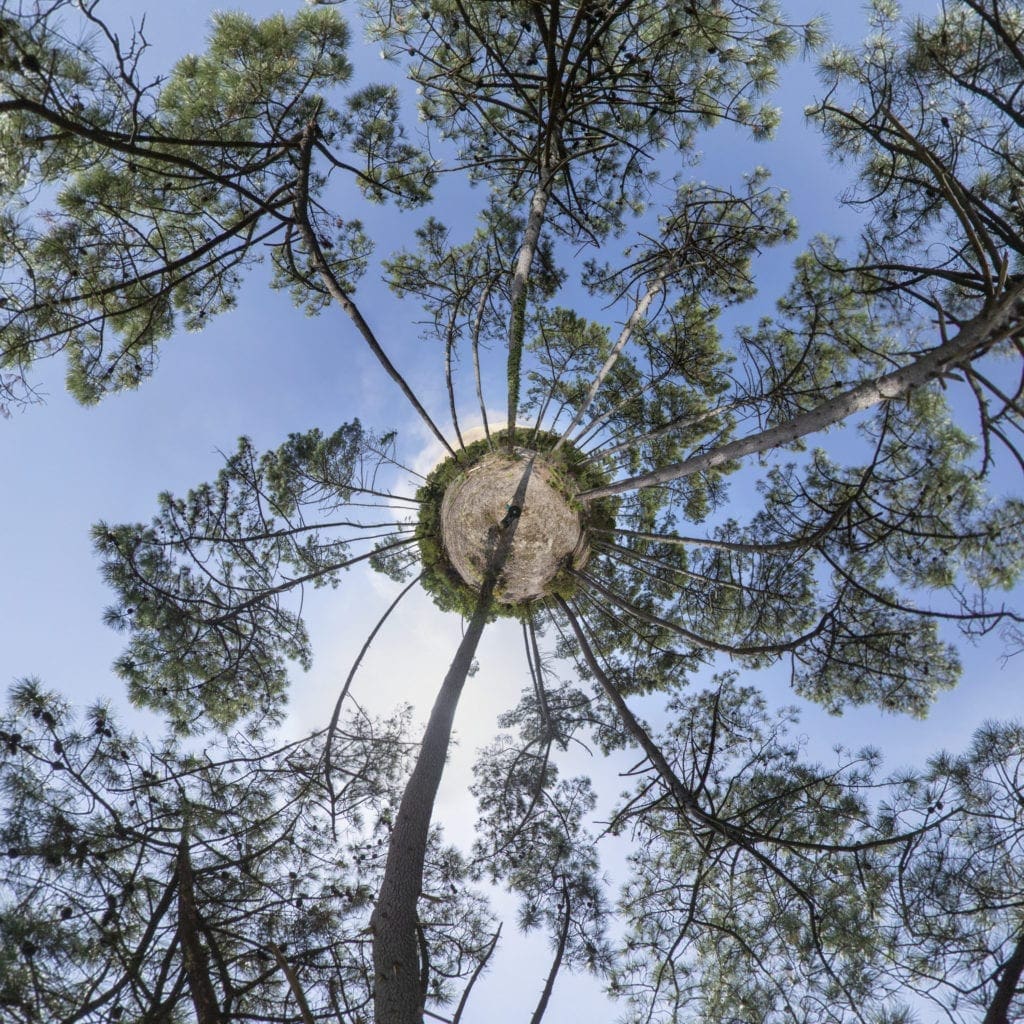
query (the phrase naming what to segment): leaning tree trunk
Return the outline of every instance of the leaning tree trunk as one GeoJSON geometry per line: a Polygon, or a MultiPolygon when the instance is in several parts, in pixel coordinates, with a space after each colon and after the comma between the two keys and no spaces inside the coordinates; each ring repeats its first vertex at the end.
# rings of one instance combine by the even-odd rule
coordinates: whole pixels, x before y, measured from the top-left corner
{"type": "MultiPolygon", "coordinates": [[[[375,1024],[422,1024],[425,995],[422,981],[428,974],[420,958],[417,906],[422,887],[424,864],[433,807],[446,760],[454,716],[481,635],[494,602],[494,587],[511,549],[519,519],[513,519],[503,530],[497,527],[477,605],[437,697],[424,734],[416,764],[405,789],[391,833],[383,879],[370,922],[373,947],[375,1024]]],[[[526,470],[512,501],[522,507],[532,464],[526,470]]]]}
{"type": "Polygon", "coordinates": [[[636,303],[633,311],[624,325],[616,342],[590,387],[585,398],[577,410],[568,426],[562,433],[552,451],[557,453],[564,443],[571,440],[570,435],[580,423],[592,404],[600,388],[617,361],[619,356],[633,334],[638,324],[644,319],[650,306],[654,299],[664,287],[666,274],[661,274],[636,303]]]}
{"type": "Polygon", "coordinates": [[[542,993],[531,1019],[530,1024],[541,1024],[549,1004],[555,981],[563,963],[572,917],[568,887],[563,876],[562,903],[564,910],[564,914],[555,951],[542,993]]]}
{"type": "Polygon", "coordinates": [[[311,265],[330,296],[349,316],[383,369],[399,387],[423,422],[452,457],[457,457],[456,453],[434,422],[408,383],[392,362],[380,344],[371,328],[332,270],[314,231],[309,215],[308,190],[312,150],[318,128],[315,121],[309,123],[304,130],[299,150],[298,173],[295,185],[294,217],[296,227],[306,247],[311,265]]]}
{"type": "Polygon", "coordinates": [[[871,407],[903,397],[915,388],[934,380],[988,351],[992,345],[1019,329],[1024,312],[1024,281],[1008,289],[1004,296],[966,323],[956,336],[895,371],[859,385],[811,410],[756,434],[730,442],[678,463],[582,492],[576,497],[585,501],[668,483],[748,455],[764,452],[789,444],[807,435],[827,428],[871,407]]]}
{"type": "Polygon", "coordinates": [[[417,935],[417,904],[422,886],[424,861],[434,802],[444,768],[455,711],[492,603],[491,594],[482,592],[477,607],[438,694],[425,731],[416,764],[408,782],[392,830],[382,884],[370,922],[373,938],[375,1024],[422,1024],[424,993],[420,985],[421,968],[417,935]]]}

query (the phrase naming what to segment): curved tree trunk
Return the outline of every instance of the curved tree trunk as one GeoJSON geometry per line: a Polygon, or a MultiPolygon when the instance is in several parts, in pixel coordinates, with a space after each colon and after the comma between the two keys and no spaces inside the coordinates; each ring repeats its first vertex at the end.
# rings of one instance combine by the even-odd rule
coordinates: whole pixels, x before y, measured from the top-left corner
{"type": "Polygon", "coordinates": [[[285,957],[281,949],[276,943],[272,943],[270,948],[279,968],[285,976],[300,1013],[303,1024],[315,1024],[314,1018],[310,1009],[303,989],[296,973],[285,957]]]}
{"type": "MultiPolygon", "coordinates": [[[[406,786],[392,830],[383,878],[370,923],[373,939],[375,1024],[422,1024],[425,994],[420,981],[425,974],[418,934],[417,904],[422,888],[424,863],[434,803],[445,764],[455,712],[481,636],[493,605],[495,585],[511,549],[519,519],[512,519],[506,528],[495,527],[488,567],[475,609],[433,706],[413,772],[406,786]]],[[[512,499],[512,504],[523,505],[533,462],[529,463],[512,499]]]]}
{"type": "Polygon", "coordinates": [[[451,1020],[451,1024],[459,1024],[471,993],[478,979],[487,965],[499,940],[502,929],[502,924],[500,921],[497,929],[482,957],[475,968],[463,992],[455,1012],[451,1020]]]}
{"type": "Polygon", "coordinates": [[[564,909],[564,915],[554,956],[537,1006],[531,1018],[530,1024],[540,1024],[547,1009],[554,986],[555,981],[562,965],[571,922],[571,909],[568,888],[563,878],[562,899],[562,905],[564,909]]]}
{"type": "Polygon", "coordinates": [[[457,454],[427,412],[408,383],[389,358],[360,311],[341,285],[325,257],[309,218],[308,205],[308,181],[311,155],[316,129],[315,123],[310,123],[304,132],[300,147],[299,172],[295,186],[296,194],[294,208],[296,226],[308,251],[311,263],[328,293],[349,316],[383,369],[399,387],[423,422],[453,458],[457,454]]]}

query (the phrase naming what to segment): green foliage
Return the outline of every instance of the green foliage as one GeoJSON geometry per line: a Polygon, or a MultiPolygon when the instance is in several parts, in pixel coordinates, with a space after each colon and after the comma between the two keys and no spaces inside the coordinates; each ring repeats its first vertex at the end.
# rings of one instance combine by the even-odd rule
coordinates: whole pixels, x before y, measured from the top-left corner
{"type": "Polygon", "coordinates": [[[960,672],[955,650],[938,635],[938,620],[945,617],[970,637],[1015,620],[997,592],[1013,587],[1024,569],[1024,507],[1018,499],[995,500],[985,492],[974,465],[977,444],[953,424],[939,389],[920,389],[901,407],[894,407],[862,429],[874,448],[872,463],[858,468],[842,468],[818,450],[802,478],[791,473],[773,475],[759,526],[775,537],[809,535],[830,519],[836,524],[814,545],[832,579],[832,597],[819,596],[822,610],[827,608],[831,624],[811,646],[812,653],[797,676],[797,687],[834,708],[839,695],[850,701],[871,700],[886,708],[924,714],[936,691],[954,685],[960,672]],[[833,670],[819,658],[826,652],[848,665],[831,684],[833,670]]]}
{"type": "MultiPolygon", "coordinates": [[[[363,271],[370,245],[357,220],[331,214],[318,200],[334,167],[352,173],[368,197],[377,201],[393,196],[406,205],[423,202],[434,173],[427,159],[403,140],[394,88],[372,85],[333,106],[331,95],[349,81],[348,28],[334,9],[311,8],[258,21],[242,13],[216,14],[207,51],[182,58],[168,74],[147,85],[137,78],[141,36],[123,44],[108,35],[114,52],[106,57],[59,23],[73,5],[58,1],[44,14],[21,13],[7,19],[0,43],[0,63],[11,69],[0,87],[0,149],[5,155],[0,187],[6,210],[0,221],[0,246],[5,266],[0,292],[2,399],[23,399],[32,362],[62,350],[68,358],[68,387],[81,402],[94,402],[112,390],[137,386],[155,367],[157,345],[181,329],[200,330],[210,318],[232,307],[245,269],[271,248],[277,283],[311,311],[325,303],[292,222],[303,202],[336,277],[350,289],[363,271]],[[310,125],[316,129],[311,155],[327,167],[303,174],[302,141],[310,125]],[[53,194],[56,208],[42,209],[40,196],[53,194]]],[[[90,8],[85,18],[100,25],[90,8]]]]}
{"type": "Polygon", "coordinates": [[[963,312],[990,290],[1005,250],[1018,274],[1024,267],[1024,220],[1021,205],[1024,188],[1019,162],[1024,140],[1018,118],[1008,115],[1015,105],[1022,65],[1020,42],[1024,29],[1018,7],[984,1],[944,7],[935,18],[902,25],[898,11],[877,10],[875,31],[860,50],[836,48],[822,60],[830,89],[828,99],[812,109],[837,157],[855,160],[875,218],[864,236],[869,271],[878,283],[910,282],[914,274],[899,265],[904,255],[928,249],[933,275],[925,290],[963,312]]]}
{"type": "MultiPolygon", "coordinates": [[[[448,227],[432,216],[414,232],[416,250],[401,250],[384,261],[389,287],[400,297],[415,294],[432,317],[432,331],[442,337],[452,328],[461,337],[477,333],[479,339],[495,340],[505,335],[503,322],[508,318],[508,266],[513,263],[525,221],[492,196],[479,217],[480,224],[468,242],[456,244],[448,227]],[[476,325],[478,307],[482,301],[490,314],[476,325]]],[[[535,255],[531,270],[530,302],[550,299],[568,276],[559,264],[550,241],[542,240],[535,255]]]]}
{"type": "Polygon", "coordinates": [[[1024,831],[1018,779],[1024,764],[1024,729],[1019,721],[987,722],[975,733],[963,754],[940,752],[920,771],[898,780],[879,816],[947,820],[942,827],[929,830],[914,847],[913,856],[891,866],[891,883],[879,902],[879,916],[891,930],[899,953],[888,972],[895,980],[922,992],[953,1020],[978,1019],[995,1005],[1001,989],[1003,1019],[1012,1020],[1020,1014],[1019,967],[1024,947],[1021,943],[1019,905],[1024,884],[1017,853],[1024,831]]]}
{"type": "Polygon", "coordinates": [[[162,711],[180,732],[229,727],[245,717],[255,731],[280,721],[286,694],[289,659],[308,669],[312,657],[308,637],[299,614],[284,605],[282,599],[305,584],[337,586],[351,558],[350,545],[367,526],[345,510],[354,493],[364,488],[363,476],[387,459],[391,437],[374,438],[355,420],[326,436],[316,429],[291,436],[281,447],[260,455],[245,437],[214,482],[191,490],[184,499],[160,495],[160,511],[150,526],[98,524],[92,532],[105,577],[117,595],[117,603],[106,611],[106,622],[129,635],[128,647],[115,666],[135,703],[162,711]]]}
{"type": "Polygon", "coordinates": [[[768,247],[795,240],[797,232],[796,220],[788,211],[789,193],[768,184],[770,175],[763,166],[743,175],[742,187],[732,188],[700,182],[678,182],[674,195],[658,217],[659,230],[657,236],[642,235],[622,253],[631,260],[621,269],[592,259],[586,262],[584,280],[593,292],[614,295],[635,282],[663,277],[701,307],[739,303],[757,294],[752,273],[752,258],[768,247]]]}
{"type": "MultiPolygon", "coordinates": [[[[724,352],[715,322],[720,309],[703,305],[695,295],[684,295],[661,310],[657,323],[646,322],[637,329],[604,380],[588,412],[589,421],[572,440],[580,449],[589,449],[585,465],[595,464],[612,477],[619,469],[633,473],[673,463],[695,447],[728,433],[735,419],[728,410],[715,410],[728,386],[730,356],[724,352]]],[[[531,382],[526,408],[538,408],[538,421],[551,411],[580,405],[611,348],[606,328],[557,307],[545,313],[529,346],[535,362],[527,377],[531,382]]],[[[659,511],[671,504],[690,521],[701,521],[712,512],[722,498],[722,480],[734,466],[728,465],[682,481],[671,490],[650,488],[623,498],[619,521],[647,530],[659,511]]]]}
{"type": "MultiPolygon", "coordinates": [[[[373,972],[363,943],[336,939],[360,931],[381,869],[380,841],[394,788],[407,769],[406,715],[378,721],[359,714],[345,716],[333,743],[337,783],[330,801],[322,778],[323,734],[271,747],[236,735],[204,744],[201,754],[170,739],[149,739],[127,732],[104,704],[77,715],[60,696],[29,680],[15,686],[0,719],[0,1016],[13,1024],[74,1018],[91,1024],[150,1019],[158,1012],[170,1020],[194,1019],[182,942],[185,924],[179,902],[184,844],[191,870],[202,942],[211,956],[211,983],[237,1021],[293,1021],[291,996],[271,951],[276,944],[302,978],[309,1003],[322,1013],[342,990],[353,1007],[367,1004],[373,972]]],[[[478,900],[468,892],[458,898],[465,916],[454,926],[423,922],[443,962],[450,945],[470,940],[482,921],[478,900]]],[[[450,902],[450,859],[435,843],[426,885],[450,902]]]]}
{"type": "MultiPolygon", "coordinates": [[[[777,115],[756,103],[797,40],[770,2],[367,0],[372,28],[390,56],[408,55],[426,126],[488,191],[477,230],[461,243],[434,217],[384,267],[394,293],[423,301],[427,336],[442,342],[452,417],[458,423],[452,366],[465,345],[507,344],[508,421],[536,409],[536,425],[498,433],[437,466],[417,495],[422,510],[411,534],[436,606],[470,617],[479,597],[448,562],[439,528],[443,494],[497,444],[539,451],[564,498],[581,512],[593,553],[582,572],[566,567],[547,585],[581,623],[552,615],[554,655],[575,658],[594,640],[579,677],[600,683],[597,698],[555,681],[532,633],[526,645],[533,685],[477,765],[481,826],[472,864],[433,844],[424,895],[411,893],[431,971],[401,979],[440,1006],[484,957],[487,918],[460,886],[469,873],[508,884],[520,897],[522,928],[546,927],[569,966],[594,970],[647,1021],[904,1021],[906,991],[933,998],[952,1019],[992,1007],[1020,950],[1020,728],[989,727],[967,755],[879,782],[875,753],[840,754],[834,767],[806,763],[788,711],[773,718],[758,693],[729,679],[685,697],[689,674],[723,656],[751,671],[787,659],[796,691],[835,712],[854,704],[920,716],[961,671],[951,629],[974,637],[1002,627],[1019,644],[1021,615],[1000,602],[1024,570],[1024,502],[987,493],[984,476],[1020,454],[1021,396],[999,359],[1020,360],[1024,287],[1020,103],[1024,22],[1014,6],[968,0],[900,34],[895,3],[878,0],[865,47],[825,56],[826,98],[811,111],[837,156],[856,165],[869,218],[853,258],[829,237],[813,240],[773,315],[723,340],[722,311],[754,296],[755,257],[796,235],[785,197],[758,168],[738,188],[675,180],[664,212],[646,215],[661,157],[687,162],[699,131],[724,118],[765,136],[777,115]],[[616,957],[588,818],[595,800],[586,779],[561,780],[552,754],[585,733],[607,752],[644,734],[617,697],[667,693],[665,725],[608,829],[634,832],[633,872],[621,904],[632,933],[616,957]],[[723,506],[736,459],[715,458],[733,437],[762,440],[767,469],[736,479],[747,514],[723,506]],[[775,428],[818,414],[821,430],[857,416],[849,446],[827,453],[775,428]],[[605,324],[555,303],[575,258],[584,284],[614,307],[605,324]],[[578,498],[614,478],[682,467],[694,470],[620,500],[578,498]],[[980,415],[979,442],[954,423],[942,390],[965,383],[980,415]],[[891,374],[928,365],[911,389],[894,387],[891,374]],[[557,423],[587,413],[556,454],[557,423]],[[646,216],[614,257],[606,243],[646,216]],[[616,362],[608,323],[628,324],[616,362]],[[972,345],[937,359],[962,334],[972,345]]],[[[217,479],[179,499],[164,494],[152,525],[97,526],[94,536],[117,601],[107,618],[130,638],[117,667],[135,701],[164,713],[175,733],[221,732],[203,755],[122,735],[99,710],[76,732],[58,699],[24,685],[0,731],[7,873],[0,911],[0,1005],[28,1019],[111,1019],[123,1005],[141,1021],[187,1014],[180,963],[187,927],[168,896],[190,858],[226,1013],[278,1023],[296,1018],[259,936],[286,933],[322,1016],[364,1017],[372,988],[358,916],[372,902],[405,748],[392,724],[345,724],[346,780],[380,822],[371,842],[353,805],[339,814],[361,845],[343,856],[328,843],[316,740],[269,752],[260,733],[281,719],[288,661],[309,666],[309,641],[291,592],[331,584],[358,558],[397,579],[410,567],[402,523],[370,524],[350,511],[393,457],[394,436],[370,437],[356,421],[327,436],[312,430],[263,455],[244,439],[217,479]],[[360,993],[338,1010],[330,979],[360,993]],[[52,915],[61,898],[75,927],[52,915]],[[80,993],[103,993],[86,1011],[80,993]]],[[[72,389],[84,401],[143,379],[163,339],[232,306],[244,268],[269,250],[275,278],[311,314],[355,287],[371,252],[363,222],[326,206],[331,173],[350,173],[371,200],[423,201],[437,166],[403,140],[397,90],[377,85],[337,100],[349,77],[347,28],[328,4],[259,22],[243,14],[218,15],[207,52],[182,59],[161,83],[137,89],[134,50],[105,60],[61,31],[51,14],[11,16],[0,35],[2,176],[1,387],[12,397],[35,358],[65,349],[72,389]]],[[[542,601],[490,609],[536,629],[542,601]]]]}
{"type": "Polygon", "coordinates": [[[657,647],[669,643],[681,655],[708,657],[708,651],[729,652],[751,666],[789,658],[796,690],[837,713],[850,704],[874,704],[886,710],[923,716],[938,693],[955,685],[960,673],[959,656],[940,624],[944,620],[971,637],[1001,626],[1016,629],[1017,614],[1002,602],[999,590],[1015,585],[1024,566],[1024,509],[1015,497],[997,501],[986,494],[972,463],[976,445],[952,424],[939,391],[922,389],[861,428],[874,454],[867,465],[842,466],[818,450],[805,461],[771,469],[761,487],[760,509],[743,525],[728,519],[704,537],[675,538],[664,514],[644,533],[599,537],[599,580],[629,606],[658,617],[661,630],[634,625],[628,616],[604,636],[630,648],[629,632],[642,627],[645,642],[657,647]]]}
{"type": "Polygon", "coordinates": [[[908,993],[955,1021],[976,1021],[1003,996],[1007,1021],[1019,1011],[1018,959],[1022,949],[1018,909],[1022,881],[1014,852],[1020,843],[1022,823],[1017,781],[1024,756],[1024,737],[1019,723],[990,723],[979,730],[964,755],[938,754],[925,769],[878,778],[878,754],[840,752],[834,767],[806,764],[790,734],[796,718],[771,719],[756,692],[729,683],[675,705],[676,718],[660,745],[707,815],[652,800],[649,777],[627,795],[614,825],[639,832],[633,860],[634,875],[620,907],[632,922],[624,966],[612,974],[611,987],[652,1020],[755,1019],[769,1024],[796,1019],[830,1023],[906,1019],[908,993]]]}
{"type": "MultiPolygon", "coordinates": [[[[451,140],[472,177],[520,208],[536,189],[553,187],[556,207],[547,222],[552,230],[574,241],[595,242],[622,228],[624,215],[642,210],[655,173],[653,158],[663,149],[688,150],[698,129],[724,119],[744,125],[756,135],[771,133],[778,112],[756,99],[774,83],[777,66],[792,53],[798,32],[783,23],[774,3],[671,6],[648,1],[603,6],[587,3],[453,3],[448,0],[368,0],[371,30],[383,42],[386,55],[408,57],[409,75],[422,90],[421,117],[443,138],[451,140]]],[[[811,43],[817,30],[809,25],[811,43]]]]}
{"type": "Polygon", "coordinates": [[[715,688],[671,701],[669,726],[658,742],[677,777],[695,798],[692,807],[651,797],[665,782],[645,773],[621,806],[612,827],[638,832],[631,860],[632,873],[619,907],[632,924],[621,967],[612,974],[610,986],[639,1012],[659,1021],[730,1019],[834,1021],[852,1019],[860,1000],[874,995],[872,975],[857,972],[873,952],[871,942],[878,938],[866,889],[887,884],[886,872],[873,873],[854,853],[837,852],[835,846],[877,837],[866,825],[878,755],[866,750],[854,756],[840,750],[834,767],[806,763],[792,735],[793,711],[771,716],[760,694],[728,677],[717,679],[715,688]],[[797,978],[819,978],[825,991],[833,978],[842,985],[807,1018],[793,988],[797,978]]]}
{"type": "Polygon", "coordinates": [[[607,933],[610,914],[592,836],[583,823],[597,803],[588,778],[558,780],[556,767],[548,758],[543,741],[516,743],[508,736],[502,736],[482,752],[474,767],[475,783],[471,789],[479,804],[478,837],[474,845],[474,865],[477,873],[505,884],[519,899],[519,928],[527,934],[543,926],[561,944],[561,960],[572,969],[583,969],[599,975],[607,971],[614,959],[607,933]]]}
{"type": "Polygon", "coordinates": [[[797,258],[793,280],[786,294],[778,302],[779,316],[762,318],[756,327],[741,329],[740,336],[771,423],[783,422],[830,399],[853,382],[885,372],[886,358],[894,354],[902,323],[868,302],[852,268],[840,258],[836,240],[823,237],[814,240],[808,250],[797,258]]]}

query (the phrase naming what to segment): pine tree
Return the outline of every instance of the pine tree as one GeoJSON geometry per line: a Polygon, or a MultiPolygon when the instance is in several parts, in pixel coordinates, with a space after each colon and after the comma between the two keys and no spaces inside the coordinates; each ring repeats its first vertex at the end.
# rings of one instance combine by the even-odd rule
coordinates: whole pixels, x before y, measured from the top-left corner
{"type": "Polygon", "coordinates": [[[922,769],[880,778],[877,751],[839,752],[833,767],[804,763],[791,718],[771,719],[757,691],[721,679],[717,688],[683,700],[670,734],[657,737],[667,759],[698,805],[681,813],[656,797],[666,782],[645,777],[621,807],[612,827],[639,830],[624,913],[632,921],[626,956],[612,982],[646,1019],[679,1020],[717,1018],[843,1022],[915,1019],[915,1009],[938,1010],[952,1020],[1007,1024],[1017,1016],[1022,968],[1019,871],[1012,852],[1020,839],[1019,773],[1024,749],[1019,723],[991,723],[981,728],[964,754],[939,753],[922,769]]]}
{"type": "MultiPolygon", "coordinates": [[[[170,737],[159,743],[125,731],[109,708],[97,704],[79,718],[58,695],[29,680],[14,687],[2,724],[0,850],[0,999],[5,1021],[55,1020],[294,1021],[300,1004],[311,1020],[368,1017],[372,988],[369,942],[360,930],[378,882],[391,813],[390,798],[406,767],[405,718],[375,721],[362,714],[346,715],[335,730],[331,766],[336,783],[328,792],[324,775],[324,733],[275,746],[234,733],[194,751],[170,737]]],[[[459,908],[454,918],[424,911],[420,921],[438,971],[455,985],[487,947],[489,921],[473,891],[462,886],[465,867],[432,835],[423,891],[459,908]]]]}
{"type": "MultiPolygon", "coordinates": [[[[118,669],[136,699],[167,714],[178,733],[269,727],[281,711],[288,660],[307,665],[311,651],[292,593],[330,583],[361,558],[399,579],[419,562],[425,589],[470,620],[444,680],[395,816],[371,914],[373,1015],[378,1024],[415,1024],[453,998],[424,925],[433,808],[456,712],[484,627],[500,614],[523,622],[531,687],[507,722],[521,727],[520,746],[499,739],[480,762],[482,833],[475,867],[523,895],[523,925],[547,927],[556,952],[534,1020],[539,1021],[563,964],[605,973],[612,989],[673,1020],[693,1001],[712,1018],[853,1019],[895,980],[921,977],[909,948],[919,935],[957,973],[974,938],[991,975],[976,991],[992,1022],[1007,1018],[1019,976],[1018,931],[998,913],[980,923],[965,895],[941,935],[898,908],[877,925],[871,908],[891,898],[894,864],[938,863],[942,815],[917,808],[914,784],[887,783],[900,813],[875,813],[873,754],[829,770],[801,763],[752,691],[727,685],[688,700],[678,692],[700,668],[727,660],[746,672],[788,661],[796,690],[836,713],[853,703],[920,715],[960,674],[949,625],[972,637],[1001,628],[1017,644],[1021,614],[1001,600],[1024,566],[1024,507],[988,487],[997,470],[1023,465],[1017,445],[1021,379],[1020,86],[1023,27],[1016,11],[987,0],[956,5],[901,39],[889,3],[876,4],[876,32],[863,51],[825,54],[826,97],[812,109],[830,147],[860,175],[864,230],[854,251],[822,236],[799,258],[775,314],[738,330],[721,314],[755,295],[755,257],[796,236],[783,193],[756,167],[739,183],[654,185],[670,153],[677,168],[718,120],[769,134],[777,113],[754,104],[800,36],[769,3],[374,1],[369,28],[417,83],[428,137],[486,192],[476,230],[430,218],[384,267],[395,293],[424,303],[426,338],[437,341],[455,438],[450,442],[387,355],[351,293],[368,248],[361,227],[327,205],[326,169],[353,172],[374,197],[419,204],[437,168],[403,141],[393,93],[374,87],[335,109],[316,93],[343,84],[345,28],[331,9],[260,23],[222,15],[205,56],[183,60],[149,103],[131,104],[131,59],[104,64],[41,18],[14,18],[2,44],[14,73],[0,100],[5,130],[30,139],[12,195],[64,180],[61,216],[5,223],[15,268],[3,284],[6,364],[18,385],[33,358],[67,347],[73,384],[85,399],[140,380],[155,342],[173,332],[175,307],[195,319],[230,302],[238,269],[269,241],[279,282],[311,310],[338,304],[450,456],[414,495],[376,482],[398,460],[393,433],[378,439],[351,422],[327,437],[313,430],[262,456],[244,440],[217,481],[178,499],[165,495],[152,525],[97,526],[95,539],[118,602],[107,617],[129,635],[118,669]],[[583,780],[560,780],[552,754],[579,731],[605,748],[640,747],[645,784],[615,819],[638,829],[633,945],[618,962],[603,933],[607,910],[582,821],[591,797],[583,780]],[[518,534],[530,530],[529,479],[545,475],[580,520],[582,542],[528,601],[501,601],[518,534]],[[476,580],[454,569],[443,500],[486,459],[516,462],[516,479],[478,548],[476,580]],[[486,437],[479,448],[462,437],[454,365],[468,346],[486,437]],[[502,345],[508,422],[489,425],[481,349],[502,345]],[[632,695],[668,694],[671,724],[658,736],[630,708],[632,695]],[[355,515],[354,494],[413,508],[416,521],[355,515]],[[980,412],[979,443],[945,394],[962,388],[980,412]],[[756,483],[748,510],[730,507],[730,475],[756,483]],[[549,651],[577,668],[578,682],[554,686],[549,651]],[[86,246],[86,291],[68,259],[82,231],[86,246]],[[807,450],[845,424],[848,447],[807,450]],[[586,310],[565,304],[572,284],[592,293],[586,310]],[[788,964],[801,976],[799,1004],[781,981],[788,964]],[[77,86],[96,114],[75,116],[71,79],[77,86]],[[357,538],[382,540],[378,549],[352,554],[357,538]]],[[[225,986],[209,988],[199,946],[183,960],[198,1019],[224,1010],[225,986]]],[[[179,879],[191,872],[180,827],[173,840],[179,879]]],[[[473,970],[491,956],[483,926],[475,930],[473,970]]],[[[964,846],[990,838],[956,818],[964,846]]]]}
{"type": "MultiPolygon", "coordinates": [[[[0,185],[6,209],[0,227],[6,270],[0,290],[3,336],[1,397],[10,405],[31,396],[31,364],[57,352],[67,354],[67,386],[82,402],[93,402],[112,390],[136,387],[155,367],[157,345],[181,329],[196,330],[234,304],[244,269],[270,250],[277,286],[289,289],[309,313],[337,300],[359,320],[348,293],[364,270],[371,245],[357,216],[327,209],[321,196],[333,173],[350,174],[369,198],[415,205],[425,200],[434,172],[424,155],[402,140],[395,88],[375,85],[350,94],[337,106],[328,98],[349,81],[348,27],[333,9],[320,7],[258,21],[239,13],[217,15],[207,52],[182,58],[165,78],[146,83],[139,67],[146,40],[138,32],[125,44],[89,9],[82,17],[111,44],[105,56],[61,22],[76,6],[62,0],[42,13],[5,13],[0,60],[6,71],[0,99],[5,172],[0,185]],[[38,196],[55,193],[56,209],[41,209],[38,196]]],[[[401,380],[374,338],[367,340],[395,378],[401,380]]]]}

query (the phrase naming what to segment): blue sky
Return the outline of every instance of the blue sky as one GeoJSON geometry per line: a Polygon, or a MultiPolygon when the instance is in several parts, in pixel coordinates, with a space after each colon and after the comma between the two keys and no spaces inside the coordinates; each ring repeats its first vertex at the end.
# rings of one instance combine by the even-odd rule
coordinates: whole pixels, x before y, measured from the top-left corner
{"type": "MultiPolygon", "coordinates": [[[[102,625],[101,612],[108,599],[87,538],[90,524],[100,519],[123,522],[149,519],[160,490],[182,491],[213,476],[240,434],[249,435],[261,449],[277,445],[292,431],[333,427],[357,415],[372,428],[398,427],[402,456],[422,469],[437,455],[428,438],[339,310],[308,320],[256,273],[241,292],[238,309],[217,319],[201,334],[179,336],[164,346],[157,375],[136,392],[113,396],[94,408],[78,407],[63,390],[63,367],[54,361],[37,378],[47,402],[0,424],[0,562],[4,584],[0,591],[0,681],[35,675],[82,704],[103,696],[122,704],[120,682],[108,671],[122,640],[102,625]]],[[[879,745],[890,766],[918,762],[941,746],[960,749],[981,720],[1019,714],[1018,662],[1003,666],[998,641],[963,651],[965,670],[961,687],[939,699],[930,718],[920,723],[861,709],[836,720],[792,697],[780,672],[764,678],[771,702],[803,704],[803,728],[814,751],[823,758],[834,743],[879,745]]],[[[728,129],[702,140],[706,163],[692,171],[697,179],[734,181],[758,162],[768,166],[776,183],[790,190],[803,241],[818,231],[854,233],[854,222],[836,205],[843,174],[822,155],[818,138],[803,125],[802,109],[816,94],[813,69],[801,64],[788,70],[778,101],[786,115],[776,141],[756,146],[728,129]]],[[[338,686],[366,633],[395,594],[394,584],[367,571],[352,572],[337,591],[317,594],[306,607],[317,662],[310,674],[294,673],[291,730],[302,732],[325,724],[338,686]]],[[[359,699],[382,710],[404,699],[425,714],[459,637],[459,622],[438,614],[419,593],[410,596],[367,660],[355,687],[359,699]]],[[[442,792],[439,811],[453,838],[471,838],[465,771],[475,747],[492,736],[495,714],[514,701],[526,679],[517,627],[497,625],[484,636],[480,672],[467,688],[456,724],[461,741],[442,792]]],[[[418,339],[417,310],[386,293],[372,269],[356,294],[365,315],[439,423],[448,423],[438,352],[418,339]]],[[[512,936],[488,983],[476,996],[491,1022],[521,1021],[540,989],[543,951],[515,952],[512,936]]],[[[154,4],[146,22],[154,69],[187,50],[199,49],[212,4],[154,4]]],[[[407,240],[426,214],[363,206],[358,215],[364,218],[381,256],[407,240]]],[[[584,1004],[598,1021],[616,1016],[591,990],[564,977],[559,982],[549,1020],[580,1019],[584,1004]]],[[[454,179],[442,183],[432,213],[454,225],[467,224],[466,184],[454,179]]],[[[759,267],[767,301],[784,284],[792,251],[771,253],[759,267]]],[[[851,41],[863,33],[864,11],[846,4],[830,16],[837,37],[851,41]]],[[[377,59],[376,48],[355,47],[358,82],[399,73],[377,59]]],[[[581,758],[574,769],[595,771],[613,799],[620,787],[613,766],[589,765],[581,758]]],[[[495,366],[488,380],[489,409],[504,409],[503,367],[495,366]]],[[[111,2],[102,6],[117,25],[143,12],[143,3],[111,2]]],[[[786,7],[798,21],[821,12],[824,5],[795,0],[786,7]]],[[[272,13],[280,4],[249,1],[243,7],[254,15],[272,13]]],[[[469,421],[476,404],[466,378],[461,393],[469,421]]],[[[755,301],[739,313],[749,323],[761,307],[755,301]]],[[[904,8],[930,12],[934,4],[918,3],[904,8]]],[[[653,717],[658,709],[649,700],[642,710],[653,717]]]]}

